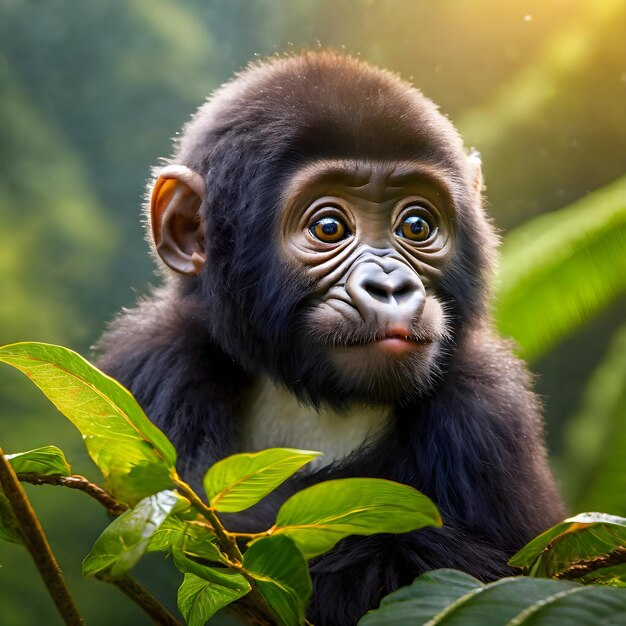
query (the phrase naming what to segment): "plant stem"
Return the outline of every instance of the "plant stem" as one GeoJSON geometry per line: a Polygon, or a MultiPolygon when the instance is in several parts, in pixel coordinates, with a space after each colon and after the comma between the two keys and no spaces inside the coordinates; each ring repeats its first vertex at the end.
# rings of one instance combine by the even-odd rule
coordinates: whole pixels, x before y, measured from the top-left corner
{"type": "Polygon", "coordinates": [[[82,476],[77,475],[67,476],[50,476],[33,473],[21,473],[17,475],[19,480],[36,485],[40,485],[44,484],[56,486],[62,486],[81,491],[92,497],[105,507],[111,515],[118,516],[128,509],[125,504],[117,500],[108,492],[96,484],[91,482],[82,476]]]}
{"type": "Polygon", "coordinates": [[[177,488],[207,520],[215,532],[220,546],[231,561],[231,567],[243,575],[250,584],[251,589],[240,604],[245,605],[249,602],[252,606],[251,611],[244,609],[248,623],[263,625],[271,625],[276,623],[274,614],[256,586],[256,582],[247,572],[243,565],[243,556],[237,544],[234,536],[225,529],[214,509],[206,505],[187,483],[175,476],[174,480],[177,488]]]}
{"type": "Polygon", "coordinates": [[[80,626],[85,624],[69,591],[58,563],[50,547],[40,523],[13,469],[5,457],[0,447],[0,484],[10,504],[18,522],[23,542],[31,555],[48,591],[61,615],[68,626],[80,626]]]}
{"type": "Polygon", "coordinates": [[[175,477],[176,487],[209,522],[213,529],[225,552],[233,561],[243,563],[243,556],[233,537],[225,529],[214,510],[206,505],[187,483],[175,477]]]}
{"type": "Polygon", "coordinates": [[[127,574],[117,578],[108,578],[104,576],[97,576],[98,579],[112,584],[122,591],[125,595],[142,609],[152,620],[157,626],[182,626],[181,622],[172,615],[166,608],[162,606],[158,600],[131,575],[127,574]]]}

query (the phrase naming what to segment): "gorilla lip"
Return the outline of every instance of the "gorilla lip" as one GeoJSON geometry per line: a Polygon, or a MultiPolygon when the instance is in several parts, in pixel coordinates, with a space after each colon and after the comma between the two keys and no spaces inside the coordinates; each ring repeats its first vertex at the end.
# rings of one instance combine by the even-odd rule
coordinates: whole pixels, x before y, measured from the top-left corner
{"type": "Polygon", "coordinates": [[[400,332],[390,332],[379,335],[375,337],[374,342],[379,346],[390,352],[399,353],[412,349],[416,346],[427,344],[432,342],[432,339],[420,338],[412,334],[409,334],[404,331],[400,332]]]}

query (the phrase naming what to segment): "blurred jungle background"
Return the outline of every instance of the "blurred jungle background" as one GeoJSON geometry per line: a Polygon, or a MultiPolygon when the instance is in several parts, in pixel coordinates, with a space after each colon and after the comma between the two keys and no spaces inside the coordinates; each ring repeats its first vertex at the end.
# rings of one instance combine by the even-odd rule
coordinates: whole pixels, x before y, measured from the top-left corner
{"type": "MultiPolygon", "coordinates": [[[[150,167],[170,151],[170,140],[210,91],[255,57],[318,46],[347,51],[400,73],[439,105],[482,156],[490,211],[506,239],[496,313],[500,329],[515,337],[537,378],[537,389],[544,399],[551,458],[572,512],[592,509],[626,516],[626,41],[626,2],[622,0],[438,0],[183,0],[48,0],[0,0],[0,343],[35,340],[67,345],[85,355],[118,308],[128,306],[156,280],[140,224],[140,205],[150,167]]],[[[91,625],[148,623],[145,617],[111,586],[81,579],[79,565],[108,519],[97,505],[80,493],[30,485],[28,490],[87,621],[91,625]]],[[[76,472],[95,477],[77,432],[25,379],[9,368],[0,369],[0,444],[8,454],[52,443],[64,449],[76,472]]],[[[0,624],[14,626],[61,623],[24,549],[4,542],[0,546],[0,624]]],[[[177,574],[153,554],[139,567],[139,577],[174,610],[177,574]]]]}

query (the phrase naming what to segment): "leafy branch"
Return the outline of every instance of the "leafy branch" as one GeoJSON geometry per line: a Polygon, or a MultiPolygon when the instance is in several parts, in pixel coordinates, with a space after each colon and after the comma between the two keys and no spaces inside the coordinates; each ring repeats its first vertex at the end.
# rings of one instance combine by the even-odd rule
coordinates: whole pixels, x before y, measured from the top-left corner
{"type": "Polygon", "coordinates": [[[83,476],[77,475],[66,476],[50,475],[45,475],[34,473],[18,473],[17,476],[20,481],[29,483],[35,485],[44,485],[61,486],[76,490],[82,491],[100,503],[106,509],[108,513],[114,516],[119,516],[128,509],[128,506],[117,500],[108,492],[96,484],[91,482],[83,476]]]}

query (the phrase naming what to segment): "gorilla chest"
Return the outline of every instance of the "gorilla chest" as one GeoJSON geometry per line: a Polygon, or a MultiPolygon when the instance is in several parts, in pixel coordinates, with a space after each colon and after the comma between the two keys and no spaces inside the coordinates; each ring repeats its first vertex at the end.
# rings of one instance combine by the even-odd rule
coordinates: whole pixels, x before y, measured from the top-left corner
{"type": "Polygon", "coordinates": [[[391,406],[356,404],[343,413],[323,406],[318,410],[300,403],[296,397],[287,390],[274,384],[265,377],[258,379],[247,392],[240,408],[238,436],[240,451],[256,451],[272,447],[286,447],[320,451],[324,455],[307,466],[311,471],[341,459],[363,446],[377,439],[384,431],[390,419],[391,406]]]}

